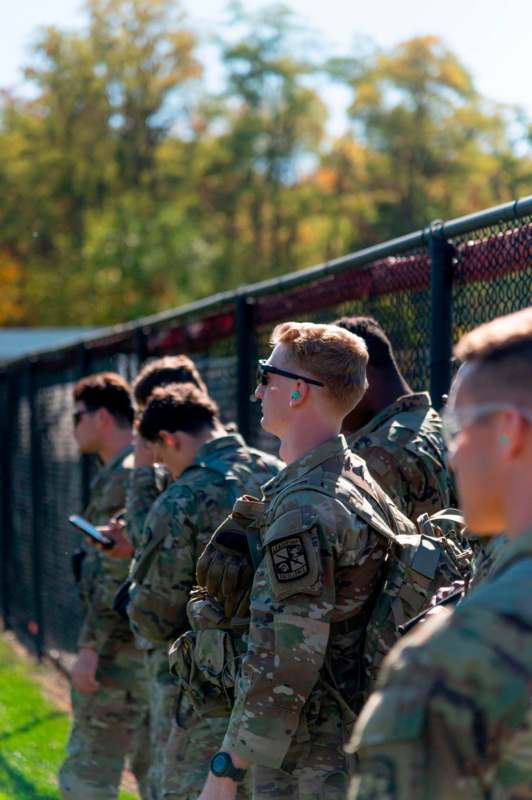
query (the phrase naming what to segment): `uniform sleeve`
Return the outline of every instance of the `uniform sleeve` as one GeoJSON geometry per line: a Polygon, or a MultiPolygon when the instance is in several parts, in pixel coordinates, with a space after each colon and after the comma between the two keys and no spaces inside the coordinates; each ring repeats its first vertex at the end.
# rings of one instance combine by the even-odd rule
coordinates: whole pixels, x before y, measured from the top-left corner
{"type": "MultiPolygon", "coordinates": [[[[78,647],[91,647],[99,651],[111,638],[127,636],[127,629],[123,619],[113,610],[113,604],[116,593],[128,574],[129,561],[110,558],[103,553],[87,545],[85,558],[82,565],[81,592],[84,617],[78,639],[78,647]]],[[[112,473],[106,481],[97,500],[97,509],[90,520],[96,525],[105,524],[111,517],[124,509],[126,487],[129,475],[129,471],[120,469],[112,473]]]]}
{"type": "Polygon", "coordinates": [[[136,550],[142,543],[144,527],[149,511],[158,497],[168,486],[170,482],[170,476],[166,469],[160,465],[136,467],[131,472],[126,498],[126,504],[129,538],[136,550]]]}
{"type": "Polygon", "coordinates": [[[131,599],[128,608],[128,616],[135,632],[156,644],[166,643],[186,625],[186,604],[195,579],[196,533],[195,515],[197,511],[197,503],[193,493],[184,487],[169,499],[163,495],[151,509],[146,520],[147,541],[160,541],[151,555],[147,572],[138,582],[134,582],[130,590],[131,599]]]}
{"type": "Polygon", "coordinates": [[[352,590],[347,613],[354,618],[364,607],[382,563],[381,557],[371,560],[374,538],[361,536],[353,548],[340,546],[335,513],[322,503],[319,519],[315,513],[316,504],[314,500],[279,514],[264,538],[264,558],[255,575],[251,599],[251,621],[247,653],[243,661],[235,702],[223,746],[256,764],[277,768],[281,767],[299,725],[301,711],[318,681],[326,659],[331,624],[344,603],[341,589],[335,579],[343,568],[350,577],[352,590]]]}
{"type": "Polygon", "coordinates": [[[488,796],[531,797],[532,773],[530,758],[532,747],[529,701],[530,668],[521,622],[517,619],[476,609],[473,615],[456,610],[450,619],[428,621],[396,648],[385,661],[378,688],[364,708],[357,723],[351,748],[358,756],[358,774],[353,783],[350,796],[351,800],[421,800],[428,798],[448,796],[445,790],[452,786],[452,800],[481,800],[488,796]]]}

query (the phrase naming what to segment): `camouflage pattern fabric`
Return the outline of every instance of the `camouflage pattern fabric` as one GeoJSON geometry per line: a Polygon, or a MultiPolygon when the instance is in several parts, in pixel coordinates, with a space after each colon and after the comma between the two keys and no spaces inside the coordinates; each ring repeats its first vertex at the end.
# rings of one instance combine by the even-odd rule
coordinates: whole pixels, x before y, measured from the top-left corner
{"type": "Polygon", "coordinates": [[[471,592],[475,588],[487,579],[493,572],[497,566],[499,559],[503,554],[508,541],[506,535],[499,535],[497,536],[480,538],[477,542],[472,543],[473,551],[472,575],[467,587],[467,592],[471,592]]]}
{"type": "MultiPolygon", "coordinates": [[[[79,587],[83,616],[83,621],[78,640],[78,647],[93,647],[99,651],[109,640],[120,640],[130,644],[132,637],[127,622],[113,610],[113,600],[117,590],[128,574],[129,564],[127,560],[111,558],[90,545],[83,542],[82,547],[85,554],[82,564],[81,579],[79,587]]],[[[133,462],[132,447],[128,446],[101,469],[93,481],[91,487],[90,502],[82,515],[96,526],[106,524],[110,517],[124,510],[126,493],[133,462]]]]}
{"type": "MultiPolygon", "coordinates": [[[[130,577],[134,569],[136,563],[142,554],[144,538],[144,528],[148,513],[157,499],[171,484],[173,480],[169,471],[163,464],[155,464],[151,466],[136,467],[131,470],[129,483],[126,495],[126,505],[128,525],[128,536],[135,549],[135,556],[132,560],[130,567],[130,577]]],[[[148,651],[152,646],[150,641],[141,636],[139,632],[135,632],[135,640],[139,649],[148,651]]]]}
{"type": "MultiPolygon", "coordinates": [[[[375,483],[362,460],[349,450],[344,436],[337,436],[290,465],[262,488],[268,509],[260,529],[264,556],[255,574],[251,598],[251,618],[247,650],[237,682],[236,698],[222,749],[236,752],[253,763],[254,799],[276,797],[344,797],[348,770],[343,747],[355,714],[350,710],[357,696],[364,628],[385,567],[389,527],[376,500],[362,492],[354,478],[361,479],[372,488],[375,483]]],[[[413,525],[389,502],[387,510],[405,534],[414,533],[413,525]]]]}
{"type": "MultiPolygon", "coordinates": [[[[62,797],[83,800],[117,797],[121,774],[128,754],[143,797],[147,797],[148,707],[143,654],[136,649],[128,623],[113,610],[113,599],[118,587],[127,575],[129,562],[110,558],[86,544],[80,584],[82,606],[84,617],[78,641],[79,647],[91,647],[97,650],[99,658],[96,678],[102,685],[95,693],[86,695],[72,692],[73,722],[67,748],[67,757],[60,770],[60,788],[62,797]]],[[[95,525],[105,524],[111,516],[123,510],[133,457],[129,446],[102,468],[91,485],[91,499],[83,515],[95,525]]]]}
{"type": "MultiPolygon", "coordinates": [[[[158,681],[168,679],[167,649],[170,643],[188,628],[186,608],[190,592],[195,582],[196,561],[218,525],[230,512],[233,504],[239,495],[245,493],[260,493],[260,486],[278,472],[282,464],[278,459],[247,447],[240,435],[232,434],[208,442],[199,449],[192,465],[156,500],[146,519],[142,544],[132,572],[133,583],[130,590],[128,613],[133,631],[153,648],[161,652],[166,663],[166,676],[150,680],[150,706],[155,709],[160,691],[158,681]]],[[[166,716],[167,725],[160,719],[157,723],[159,741],[153,744],[152,782],[162,788],[162,758],[170,733],[170,716],[166,716]]],[[[204,770],[203,779],[207,776],[208,764],[202,763],[204,770]]]]}
{"type": "Polygon", "coordinates": [[[148,676],[148,685],[150,708],[150,768],[149,779],[152,800],[159,800],[162,796],[162,777],[165,771],[166,748],[175,714],[176,705],[179,695],[179,688],[168,670],[168,660],[166,650],[162,649],[154,649],[145,653],[148,676]]]}
{"type": "MultiPolygon", "coordinates": [[[[178,704],[176,718],[172,723],[171,731],[165,753],[163,800],[197,800],[206,780],[211,757],[220,747],[227,725],[228,715],[216,716],[207,716],[199,720],[188,698],[182,696],[178,704]]],[[[237,800],[246,800],[251,797],[248,774],[245,781],[238,785],[237,800]]]]}
{"type": "Polygon", "coordinates": [[[448,470],[445,445],[442,436],[442,424],[440,415],[431,407],[429,393],[416,393],[401,397],[374,417],[366,426],[348,437],[348,443],[352,450],[365,460],[371,473],[404,514],[415,523],[421,513],[431,514],[441,509],[457,505],[453,479],[448,470]]]}
{"type": "Polygon", "coordinates": [[[121,647],[112,659],[100,659],[100,666],[95,677],[103,684],[94,694],[81,694],[72,689],[73,723],[67,746],[67,757],[60,770],[59,779],[60,796],[65,800],[111,800],[117,798],[123,769],[127,762],[137,780],[141,798],[149,800],[153,797],[149,783],[149,733],[146,690],[146,675],[143,656],[133,647],[121,647]]]}
{"type": "Polygon", "coordinates": [[[172,478],[167,468],[161,464],[155,464],[151,466],[134,467],[131,471],[126,497],[126,503],[128,526],[128,536],[135,549],[139,548],[142,543],[145,522],[149,511],[159,495],[168,488],[172,482],[172,478]]]}
{"type": "Polygon", "coordinates": [[[451,614],[439,616],[425,622],[396,647],[385,662],[377,687],[360,716],[351,745],[359,759],[358,775],[352,783],[351,800],[468,800],[532,798],[532,605],[530,601],[530,587],[532,579],[532,529],[506,544],[492,576],[461,602],[451,614]]]}

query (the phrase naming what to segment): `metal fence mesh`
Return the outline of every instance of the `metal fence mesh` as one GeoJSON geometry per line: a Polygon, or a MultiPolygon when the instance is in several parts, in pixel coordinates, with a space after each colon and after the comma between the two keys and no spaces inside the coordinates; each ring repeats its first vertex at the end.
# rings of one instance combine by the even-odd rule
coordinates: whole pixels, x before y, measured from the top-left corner
{"type": "Polygon", "coordinates": [[[532,215],[519,219],[519,225],[514,221],[501,223],[450,240],[456,250],[456,261],[453,283],[453,303],[454,337],[455,341],[465,332],[478,324],[527,306],[532,302],[532,215]]]}
{"type": "MultiPolygon", "coordinates": [[[[0,371],[0,425],[5,446],[1,459],[0,593],[4,621],[38,650],[74,649],[79,622],[79,605],[69,561],[78,544],[77,534],[69,527],[66,516],[82,510],[94,464],[80,461],[72,434],[72,386],[81,375],[111,369],[132,380],[145,358],[186,352],[194,358],[226,423],[238,421],[251,444],[276,453],[279,443],[260,428],[260,407],[246,402],[254,386],[255,358],[269,355],[269,337],[274,324],[291,319],[330,322],[343,315],[375,316],[391,338],[401,371],[415,390],[427,389],[431,375],[431,322],[437,309],[431,296],[431,261],[425,232],[410,246],[390,244],[385,255],[369,252],[350,267],[346,263],[282,285],[249,287],[246,293],[253,310],[247,327],[239,323],[238,294],[191,312],[168,315],[163,319],[147,320],[76,347],[15,363],[0,371]]],[[[452,303],[454,342],[465,331],[486,320],[532,303],[532,202],[527,216],[514,214],[511,220],[468,225],[466,232],[446,236],[454,248],[452,303]]]]}

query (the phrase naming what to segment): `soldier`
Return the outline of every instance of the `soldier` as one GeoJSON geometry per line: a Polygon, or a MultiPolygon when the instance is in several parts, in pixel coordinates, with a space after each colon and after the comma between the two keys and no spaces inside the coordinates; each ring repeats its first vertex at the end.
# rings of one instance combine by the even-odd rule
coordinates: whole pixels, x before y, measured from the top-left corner
{"type": "Polygon", "coordinates": [[[259,362],[259,383],[255,394],[262,404],[262,428],[281,439],[280,455],[289,465],[263,488],[265,509],[260,525],[262,559],[256,571],[251,592],[248,642],[236,688],[236,698],[221,750],[213,756],[201,800],[233,800],[247,768],[251,768],[254,800],[269,798],[344,799],[348,772],[343,745],[353,720],[360,684],[361,652],[366,621],[383,576],[388,548],[388,518],[392,518],[403,533],[413,533],[413,527],[376,485],[361,458],[351,452],[340,432],[342,421],[365,393],[367,352],[363,339],[336,326],[289,322],[278,326],[273,333],[274,349],[268,361],[259,362]]]}
{"type": "Polygon", "coordinates": [[[363,338],[368,348],[368,389],[359,403],[345,418],[342,429],[351,448],[365,460],[371,473],[407,517],[415,523],[421,513],[431,514],[440,509],[456,505],[453,480],[449,473],[440,417],[433,407],[427,392],[414,393],[399,370],[390,341],[377,321],[368,317],[342,317],[335,324],[363,338]]]}
{"type": "MultiPolygon", "coordinates": [[[[171,484],[171,475],[163,465],[154,465],[151,446],[136,432],[134,455],[134,468],[131,472],[130,482],[127,495],[127,507],[128,531],[134,547],[140,546],[145,521],[149,510],[157,498],[171,484]]],[[[142,368],[133,382],[132,388],[138,419],[142,415],[149,397],[155,388],[177,383],[191,383],[207,394],[207,389],[193,361],[185,355],[178,355],[152,360],[142,368]]]]}
{"type": "MultiPolygon", "coordinates": [[[[112,608],[116,588],[127,574],[128,562],[111,558],[88,545],[77,560],[83,613],[83,622],[78,642],[79,652],[71,673],[73,722],[67,748],[67,757],[61,768],[59,778],[61,797],[79,800],[108,800],[117,797],[126,755],[137,779],[142,796],[146,798],[147,754],[147,708],[143,657],[135,647],[129,626],[112,608]]],[[[106,525],[110,517],[124,509],[126,488],[132,464],[132,429],[133,411],[129,386],[118,374],[102,373],[85,377],[74,386],[74,433],[80,452],[97,454],[103,466],[92,484],[90,502],[83,515],[95,525],[106,525]]]]}
{"type": "MultiPolygon", "coordinates": [[[[128,612],[133,630],[148,643],[147,657],[150,674],[150,702],[152,714],[152,781],[162,793],[164,757],[180,689],[168,672],[168,645],[187,628],[186,606],[195,578],[196,561],[216,527],[230,511],[236,498],[244,492],[260,492],[260,485],[278,472],[281,465],[278,459],[247,447],[240,436],[227,433],[220,421],[218,409],[214,401],[190,383],[157,389],[152,394],[141,418],[139,431],[144,440],[152,443],[154,459],[166,465],[174,481],[158,498],[147,515],[141,546],[133,569],[128,612]]],[[[176,791],[180,797],[188,795],[186,763],[179,774],[169,768],[168,775],[177,782],[176,791]]],[[[178,750],[179,743],[174,741],[168,751],[178,750]]],[[[208,769],[206,762],[200,774],[203,780],[208,769]]]]}
{"type": "Polygon", "coordinates": [[[392,650],[380,675],[378,688],[362,712],[352,743],[360,759],[359,775],[353,783],[351,797],[360,800],[447,800],[479,798],[532,798],[532,606],[529,599],[532,579],[532,507],[530,487],[532,464],[532,307],[480,326],[462,338],[454,352],[465,363],[455,381],[444,417],[449,444],[451,466],[455,473],[462,507],[468,527],[486,537],[504,529],[509,539],[498,556],[491,576],[460,603],[452,613],[441,614],[424,623],[392,650]]]}

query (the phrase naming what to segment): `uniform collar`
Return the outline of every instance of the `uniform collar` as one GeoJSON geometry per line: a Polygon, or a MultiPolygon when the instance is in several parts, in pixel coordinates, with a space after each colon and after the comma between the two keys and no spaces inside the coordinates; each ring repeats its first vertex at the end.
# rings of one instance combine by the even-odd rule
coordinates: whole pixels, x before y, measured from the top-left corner
{"type": "Polygon", "coordinates": [[[112,457],[112,459],[105,464],[101,466],[91,485],[93,485],[105,478],[117,468],[125,458],[133,452],[133,443],[131,442],[123,448],[112,457]]]}
{"type": "Polygon", "coordinates": [[[287,466],[282,470],[273,478],[263,485],[262,490],[266,499],[277,493],[287,485],[296,480],[300,480],[302,476],[313,470],[321,464],[333,457],[350,457],[347,441],[343,435],[339,434],[316,447],[298,459],[287,466]]]}
{"type": "Polygon", "coordinates": [[[532,527],[527,529],[517,536],[508,539],[502,547],[500,552],[497,557],[496,567],[492,577],[503,572],[514,562],[523,558],[528,558],[532,557],[532,527]]]}
{"type": "Polygon", "coordinates": [[[225,435],[209,441],[201,445],[196,454],[191,466],[195,466],[200,465],[212,459],[229,450],[233,450],[238,448],[245,447],[245,443],[242,437],[236,433],[229,433],[225,435]]]}
{"type": "Polygon", "coordinates": [[[401,413],[416,410],[423,410],[428,411],[431,406],[431,399],[428,392],[420,392],[401,396],[393,403],[386,407],[375,416],[363,427],[351,434],[349,438],[357,439],[369,434],[381,427],[382,424],[401,413]]]}

